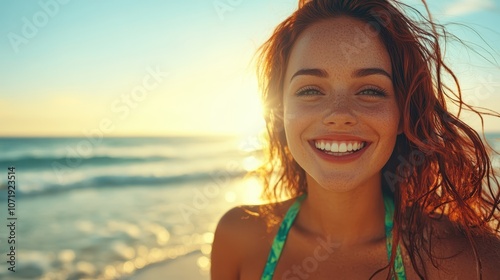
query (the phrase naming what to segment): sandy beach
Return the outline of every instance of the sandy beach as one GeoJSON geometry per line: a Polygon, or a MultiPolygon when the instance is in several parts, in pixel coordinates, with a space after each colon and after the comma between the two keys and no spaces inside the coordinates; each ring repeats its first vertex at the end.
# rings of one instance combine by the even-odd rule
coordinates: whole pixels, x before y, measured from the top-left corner
{"type": "Polygon", "coordinates": [[[208,267],[210,266],[205,262],[209,259],[198,251],[196,251],[178,259],[162,262],[148,266],[138,271],[127,279],[132,280],[150,280],[155,279],[196,280],[210,280],[208,267]],[[205,265],[202,269],[198,264],[205,265]]]}

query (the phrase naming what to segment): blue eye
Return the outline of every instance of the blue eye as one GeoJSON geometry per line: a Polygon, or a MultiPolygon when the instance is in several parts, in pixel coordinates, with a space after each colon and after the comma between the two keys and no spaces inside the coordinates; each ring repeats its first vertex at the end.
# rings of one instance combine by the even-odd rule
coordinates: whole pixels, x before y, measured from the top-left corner
{"type": "Polygon", "coordinates": [[[322,94],[317,88],[313,87],[306,87],[304,88],[299,90],[296,94],[298,96],[307,96],[318,95],[322,95],[322,94]]]}

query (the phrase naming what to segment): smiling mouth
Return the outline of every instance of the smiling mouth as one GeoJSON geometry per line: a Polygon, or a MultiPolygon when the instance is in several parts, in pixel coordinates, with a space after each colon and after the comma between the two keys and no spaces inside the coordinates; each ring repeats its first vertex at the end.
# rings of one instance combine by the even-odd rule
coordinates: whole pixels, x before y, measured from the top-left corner
{"type": "Polygon", "coordinates": [[[367,143],[363,141],[334,141],[318,140],[314,140],[314,146],[320,151],[326,154],[336,156],[343,156],[352,154],[358,152],[367,146],[367,143]]]}

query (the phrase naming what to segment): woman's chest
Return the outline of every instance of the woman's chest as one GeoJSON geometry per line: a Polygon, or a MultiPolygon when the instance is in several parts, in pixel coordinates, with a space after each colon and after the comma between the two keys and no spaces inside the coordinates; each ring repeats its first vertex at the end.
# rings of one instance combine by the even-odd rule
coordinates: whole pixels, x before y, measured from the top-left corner
{"type": "MultiPolygon", "coordinates": [[[[304,279],[369,279],[373,274],[382,269],[386,268],[388,261],[385,240],[365,246],[361,246],[350,248],[344,248],[327,237],[323,238],[317,238],[312,241],[297,240],[293,238],[287,240],[274,270],[274,275],[273,279],[295,280],[304,279]]],[[[261,279],[269,254],[270,248],[270,244],[260,244],[255,246],[253,251],[248,255],[240,270],[240,279],[244,280],[257,279],[261,279]]],[[[387,269],[382,272],[377,274],[373,279],[386,279],[387,269]]]]}

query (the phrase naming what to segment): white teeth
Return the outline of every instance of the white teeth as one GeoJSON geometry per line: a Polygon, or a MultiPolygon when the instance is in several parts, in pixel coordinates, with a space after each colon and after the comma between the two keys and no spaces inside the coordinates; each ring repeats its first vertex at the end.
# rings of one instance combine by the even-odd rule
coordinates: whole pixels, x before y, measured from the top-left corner
{"type": "Polygon", "coordinates": [[[330,152],[339,153],[354,152],[361,149],[365,147],[365,142],[357,141],[333,142],[335,141],[318,140],[320,141],[315,141],[315,145],[318,149],[330,152]]]}
{"type": "Polygon", "coordinates": [[[332,145],[330,151],[334,152],[338,152],[339,151],[338,147],[338,143],[332,143],[332,145]]]}
{"type": "Polygon", "coordinates": [[[346,143],[341,143],[339,146],[339,152],[346,152],[347,150],[347,148],[346,143]]]}

